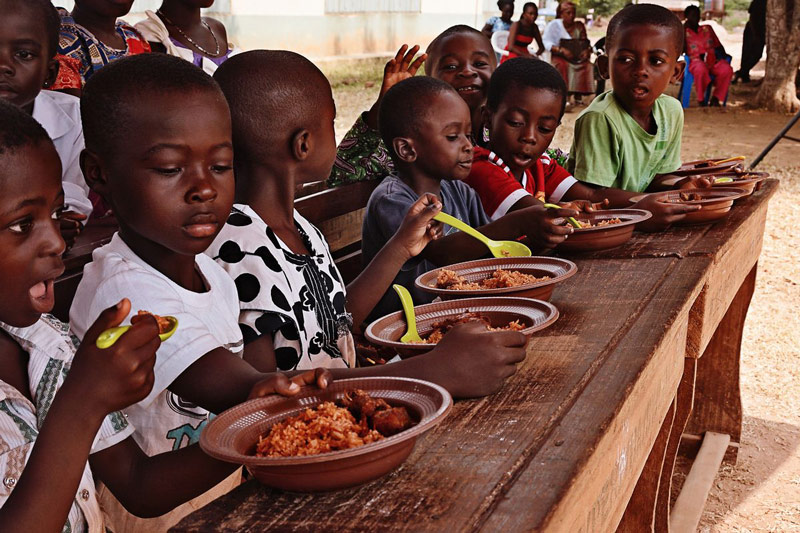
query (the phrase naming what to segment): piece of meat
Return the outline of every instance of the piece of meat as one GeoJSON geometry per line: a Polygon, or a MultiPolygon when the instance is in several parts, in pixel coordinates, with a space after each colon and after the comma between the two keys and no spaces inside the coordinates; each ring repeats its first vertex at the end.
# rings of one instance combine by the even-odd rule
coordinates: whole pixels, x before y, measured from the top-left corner
{"type": "Polygon", "coordinates": [[[392,407],[388,409],[375,412],[373,419],[373,428],[382,435],[387,437],[403,431],[412,425],[412,421],[405,407],[392,407]]]}

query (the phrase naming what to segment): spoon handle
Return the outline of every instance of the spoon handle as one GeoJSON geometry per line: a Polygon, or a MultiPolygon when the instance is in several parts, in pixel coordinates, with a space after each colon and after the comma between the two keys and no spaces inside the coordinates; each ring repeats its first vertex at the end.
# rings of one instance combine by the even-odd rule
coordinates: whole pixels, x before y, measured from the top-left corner
{"type": "Polygon", "coordinates": [[[401,341],[405,343],[412,341],[417,341],[421,340],[417,331],[413,300],[408,290],[404,287],[398,284],[393,284],[393,288],[399,296],[407,323],[407,332],[401,337],[401,341]]]}
{"type": "MultiPolygon", "coordinates": [[[[582,227],[581,223],[576,220],[575,218],[571,217],[566,217],[568,222],[575,228],[582,228],[582,227]]],[[[556,204],[548,203],[544,203],[544,207],[549,208],[561,209],[561,206],[560,206],[556,204]]]]}
{"type": "Polygon", "coordinates": [[[98,337],[96,341],[96,345],[98,348],[105,349],[110,347],[132,326],[121,326],[104,330],[98,337]]]}
{"type": "Polygon", "coordinates": [[[449,225],[466,233],[487,245],[490,243],[490,239],[464,222],[450,215],[443,212],[440,212],[433,217],[436,220],[449,225]]]}

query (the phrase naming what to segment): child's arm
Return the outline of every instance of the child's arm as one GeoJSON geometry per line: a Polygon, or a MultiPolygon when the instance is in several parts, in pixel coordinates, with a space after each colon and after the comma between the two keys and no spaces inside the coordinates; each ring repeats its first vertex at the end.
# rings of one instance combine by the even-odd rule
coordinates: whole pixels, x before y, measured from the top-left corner
{"type": "Polygon", "coordinates": [[[105,416],[109,413],[137,402],[148,394],[153,384],[152,370],[159,341],[157,324],[152,318],[135,325],[110,348],[101,351],[93,345],[101,331],[120,324],[129,311],[130,303],[125,300],[116,306],[104,311],[87,333],[86,338],[93,339],[78,350],[69,373],[52,403],[18,483],[0,511],[0,531],[61,531],[77,491],[92,444],[105,416]]]}
{"type": "Polygon", "coordinates": [[[537,42],[538,48],[537,55],[541,55],[545,50],[545,48],[541,34],[537,25],[534,23],[534,37],[536,44],[537,42]]]}
{"type": "Polygon", "coordinates": [[[396,276],[403,264],[420,253],[430,242],[439,237],[441,225],[431,219],[441,211],[442,205],[438,198],[431,194],[425,194],[412,205],[403,222],[395,234],[381,249],[359,276],[347,286],[347,308],[352,315],[355,327],[359,326],[377,304],[396,276]]]}
{"type": "Polygon", "coordinates": [[[519,22],[512,23],[509,33],[507,49],[512,52],[520,56],[525,57],[530,56],[530,54],[526,47],[523,47],[516,45],[516,36],[519,30],[519,22]]]}

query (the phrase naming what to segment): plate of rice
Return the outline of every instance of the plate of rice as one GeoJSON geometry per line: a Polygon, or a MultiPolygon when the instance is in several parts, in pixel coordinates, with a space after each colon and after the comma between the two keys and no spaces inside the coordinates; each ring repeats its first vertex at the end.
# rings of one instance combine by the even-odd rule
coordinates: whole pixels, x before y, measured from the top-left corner
{"type": "Polygon", "coordinates": [[[294,397],[285,397],[276,395],[250,400],[228,410],[211,420],[201,435],[200,446],[210,456],[225,461],[244,465],[261,483],[274,488],[299,492],[315,492],[335,490],[361,484],[381,477],[401,464],[412,451],[417,438],[440,422],[452,407],[452,398],[445,389],[433,383],[410,378],[369,377],[335,380],[324,390],[314,387],[305,387],[294,397]]]}

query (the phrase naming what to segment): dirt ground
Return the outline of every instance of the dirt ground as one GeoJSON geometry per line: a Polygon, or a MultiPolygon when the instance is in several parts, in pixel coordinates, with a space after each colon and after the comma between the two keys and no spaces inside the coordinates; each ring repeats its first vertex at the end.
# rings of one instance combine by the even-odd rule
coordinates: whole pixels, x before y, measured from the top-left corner
{"type": "MultiPolygon", "coordinates": [[[[700,526],[700,532],[800,532],[800,330],[794,322],[800,302],[800,242],[795,231],[800,222],[800,144],[783,140],[757,168],[781,180],[780,189],[770,204],[756,287],[744,332],[741,375],[745,422],[737,466],[724,466],[715,481],[700,526]]],[[[789,120],[788,116],[746,109],[746,101],[756,90],[756,83],[732,87],[727,109],[692,107],[686,110],[682,154],[684,160],[721,156],[745,155],[751,161],[789,120]]],[[[320,65],[331,79],[337,104],[336,132],[339,141],[360,112],[370,107],[378,92],[384,59],[320,65]]],[[[580,109],[566,113],[552,145],[569,150],[574,122],[580,109]]],[[[738,50],[741,37],[740,33],[729,37],[729,52],[738,50]]],[[[800,138],[799,123],[790,134],[800,138]]],[[[764,74],[757,68],[751,73],[755,78],[764,74]]],[[[672,94],[677,95],[677,87],[672,87],[672,94]]]]}

